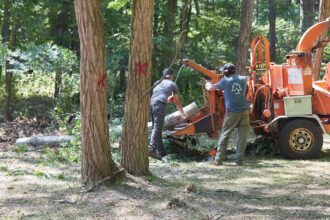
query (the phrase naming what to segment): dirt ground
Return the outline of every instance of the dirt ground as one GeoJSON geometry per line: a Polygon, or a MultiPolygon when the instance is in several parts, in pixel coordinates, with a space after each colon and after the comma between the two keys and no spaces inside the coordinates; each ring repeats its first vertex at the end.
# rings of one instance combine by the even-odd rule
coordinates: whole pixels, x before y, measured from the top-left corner
{"type": "Polygon", "coordinates": [[[131,177],[113,186],[102,186],[94,191],[87,193],[80,183],[80,163],[58,163],[44,164],[40,162],[46,156],[37,150],[17,153],[7,147],[0,150],[0,219],[330,219],[330,138],[326,137],[323,150],[319,159],[311,160],[287,160],[280,157],[248,157],[244,166],[238,167],[229,161],[222,166],[217,167],[208,162],[186,162],[174,161],[166,162],[150,159],[150,169],[153,175],[147,178],[131,177]]]}

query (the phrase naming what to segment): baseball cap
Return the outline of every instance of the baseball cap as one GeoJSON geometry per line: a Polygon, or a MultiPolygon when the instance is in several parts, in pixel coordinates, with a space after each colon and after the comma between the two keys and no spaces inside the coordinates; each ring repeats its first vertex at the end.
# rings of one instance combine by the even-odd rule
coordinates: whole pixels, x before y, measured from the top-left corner
{"type": "Polygon", "coordinates": [[[163,70],[162,75],[164,76],[169,75],[173,75],[174,73],[175,72],[171,69],[167,68],[163,70]]]}
{"type": "Polygon", "coordinates": [[[225,66],[227,67],[224,69],[228,70],[229,73],[235,73],[236,69],[235,65],[231,63],[227,63],[225,66]]]}

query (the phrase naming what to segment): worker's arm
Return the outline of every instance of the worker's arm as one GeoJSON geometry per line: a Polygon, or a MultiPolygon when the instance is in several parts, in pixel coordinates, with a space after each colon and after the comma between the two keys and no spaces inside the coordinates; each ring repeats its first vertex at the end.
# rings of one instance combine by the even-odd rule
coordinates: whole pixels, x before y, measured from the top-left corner
{"type": "Polygon", "coordinates": [[[215,88],[214,84],[210,83],[211,82],[206,82],[205,85],[205,89],[208,91],[214,90],[215,88]]]}
{"type": "Polygon", "coordinates": [[[188,117],[186,113],[184,111],[182,107],[182,105],[178,94],[174,94],[173,96],[174,102],[177,108],[181,115],[181,117],[186,119],[188,117]]]}
{"type": "Polygon", "coordinates": [[[223,82],[223,80],[221,80],[217,83],[213,84],[212,83],[207,81],[205,84],[205,89],[209,91],[217,89],[222,90],[224,89],[223,82]]]}

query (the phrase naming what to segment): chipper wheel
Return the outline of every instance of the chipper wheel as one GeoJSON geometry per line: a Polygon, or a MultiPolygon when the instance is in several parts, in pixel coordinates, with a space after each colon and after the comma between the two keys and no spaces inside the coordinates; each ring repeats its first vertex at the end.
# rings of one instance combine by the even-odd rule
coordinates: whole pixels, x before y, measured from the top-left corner
{"type": "Polygon", "coordinates": [[[323,137],[321,129],[317,125],[311,121],[306,119],[298,119],[291,121],[284,125],[281,130],[279,134],[279,138],[278,143],[282,154],[287,157],[293,159],[309,159],[314,158],[318,156],[321,150],[323,143],[323,137]]]}

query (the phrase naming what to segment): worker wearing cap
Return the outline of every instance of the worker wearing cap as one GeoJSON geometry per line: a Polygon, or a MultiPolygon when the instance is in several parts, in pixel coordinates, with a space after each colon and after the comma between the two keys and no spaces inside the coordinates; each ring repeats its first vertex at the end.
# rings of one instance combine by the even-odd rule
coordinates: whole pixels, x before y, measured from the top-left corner
{"type": "Polygon", "coordinates": [[[246,77],[242,76],[235,72],[235,65],[229,63],[219,70],[223,72],[225,77],[221,79],[218,83],[212,85],[209,81],[205,86],[207,90],[217,89],[224,90],[224,94],[226,110],[226,113],[218,145],[214,165],[221,165],[226,158],[225,154],[230,136],[234,129],[238,127],[238,136],[236,150],[237,157],[236,158],[236,165],[242,165],[242,163],[246,146],[249,129],[249,120],[248,107],[246,99],[247,84],[246,77]]]}
{"type": "Polygon", "coordinates": [[[160,83],[156,81],[156,84],[159,83],[153,90],[150,103],[151,105],[152,127],[151,140],[148,148],[149,152],[149,156],[158,159],[160,159],[167,154],[166,153],[163,145],[162,136],[162,131],[164,123],[165,115],[166,104],[167,104],[169,98],[172,98],[174,103],[179,111],[182,117],[187,118],[186,114],[183,110],[181,102],[179,97],[179,93],[177,85],[173,82],[174,78],[174,74],[173,70],[169,69],[164,69],[163,74],[164,79],[160,83]]]}

